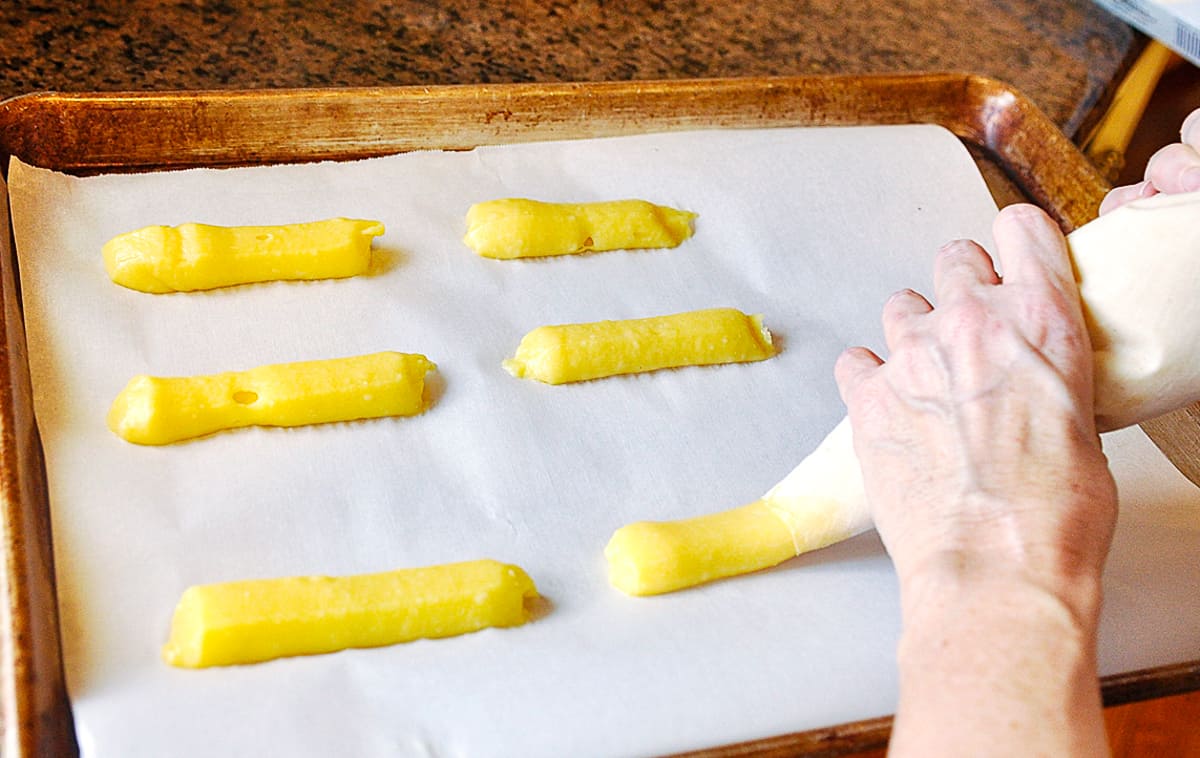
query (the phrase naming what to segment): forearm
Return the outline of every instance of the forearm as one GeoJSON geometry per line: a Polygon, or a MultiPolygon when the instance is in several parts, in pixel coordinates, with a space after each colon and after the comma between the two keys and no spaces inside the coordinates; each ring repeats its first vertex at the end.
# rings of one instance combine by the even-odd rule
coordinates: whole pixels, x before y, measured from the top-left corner
{"type": "Polygon", "coordinates": [[[1095,659],[1095,630],[1100,590],[1083,591],[1074,586],[1067,601],[1051,590],[1020,579],[939,571],[939,577],[902,582],[904,632],[899,646],[900,700],[891,745],[892,756],[970,755],[1091,756],[1107,754],[1095,659]]]}

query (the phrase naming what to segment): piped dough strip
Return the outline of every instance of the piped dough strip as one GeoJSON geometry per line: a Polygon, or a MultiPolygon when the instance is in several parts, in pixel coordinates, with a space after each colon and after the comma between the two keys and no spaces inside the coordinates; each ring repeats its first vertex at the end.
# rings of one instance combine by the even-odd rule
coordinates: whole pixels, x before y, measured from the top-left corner
{"type": "Polygon", "coordinates": [[[504,368],[517,378],[527,378],[550,384],[560,384],[675,367],[759,361],[772,357],[775,353],[770,332],[763,326],[762,315],[748,315],[732,308],[715,308],[647,318],[538,327],[522,338],[513,358],[503,362],[504,368]]]}
{"type": "Polygon", "coordinates": [[[616,530],[605,549],[611,585],[630,595],[649,595],[665,593],[735,575],[768,568],[800,554],[838,542],[872,527],[857,462],[853,452],[849,423],[843,419],[812,454],[760,499],[733,509],[677,521],[632,523],[616,530]]]}
{"type": "MultiPolygon", "coordinates": [[[[1135,201],[1075,230],[1067,238],[1093,352],[1096,422],[1101,432],[1122,428],[1200,401],[1200,301],[1195,291],[1200,278],[1200,193],[1155,196],[1135,201]]],[[[841,421],[817,449],[760,500],[728,511],[674,522],[639,522],[617,529],[606,548],[612,585],[630,595],[663,593],[775,565],[787,558],[841,541],[872,527],[848,420],[841,421]]]]}
{"type": "Polygon", "coordinates": [[[481,256],[498,259],[555,256],[595,251],[676,247],[692,235],[692,222],[698,214],[634,199],[578,204],[544,202],[520,198],[507,198],[477,203],[467,210],[465,244],[481,256]]]}
{"type": "Polygon", "coordinates": [[[437,367],[423,355],[392,352],[382,352],[352,357],[268,365],[244,371],[185,377],[135,376],[116,398],[106,418],[110,429],[125,440],[142,445],[162,445],[223,430],[254,425],[290,427],[338,421],[418,414],[424,410],[424,382],[426,373],[437,367]]]}
{"type": "Polygon", "coordinates": [[[192,223],[175,226],[150,226],[114,237],[103,246],[102,253],[107,273],[116,284],[150,293],[204,290],[240,284],[280,280],[308,280],[351,277],[365,273],[370,265],[372,239],[384,233],[384,225],[380,221],[334,218],[326,220],[274,226],[237,226],[229,227],[192,223]]]}
{"type": "Polygon", "coordinates": [[[174,612],[169,639],[162,649],[162,658],[173,666],[191,668],[253,663],[284,657],[326,653],[351,648],[379,647],[425,638],[444,638],[492,627],[515,627],[529,621],[529,604],[539,596],[533,581],[520,567],[486,559],[466,562],[343,577],[312,576],[239,581],[190,587],[184,592],[174,612]]]}

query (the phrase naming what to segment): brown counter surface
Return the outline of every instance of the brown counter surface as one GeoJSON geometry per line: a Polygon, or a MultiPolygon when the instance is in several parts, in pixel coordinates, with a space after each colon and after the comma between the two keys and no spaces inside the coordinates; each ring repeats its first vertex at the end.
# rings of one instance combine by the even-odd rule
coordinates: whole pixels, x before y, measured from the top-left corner
{"type": "Polygon", "coordinates": [[[44,90],[77,91],[224,89],[667,79],[702,77],[964,71],[1002,79],[1023,92],[1074,139],[1098,116],[1144,39],[1089,0],[761,0],[531,1],[453,0],[329,3],[306,0],[95,1],[78,3],[10,0],[0,6],[0,98],[44,90]]]}

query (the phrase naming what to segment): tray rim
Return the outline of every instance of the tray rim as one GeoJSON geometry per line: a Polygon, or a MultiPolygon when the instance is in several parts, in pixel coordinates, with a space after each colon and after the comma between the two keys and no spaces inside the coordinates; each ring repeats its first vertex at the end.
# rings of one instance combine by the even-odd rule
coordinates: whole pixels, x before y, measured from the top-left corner
{"type": "MultiPolygon", "coordinates": [[[[0,101],[0,160],[15,156],[35,165],[78,173],[92,173],[374,157],[429,146],[430,134],[406,134],[433,111],[446,111],[432,120],[444,123],[448,114],[467,117],[440,138],[442,149],[468,149],[475,145],[697,128],[936,123],[995,163],[1026,197],[1051,212],[1067,231],[1091,219],[1109,184],[1050,120],[1017,90],[994,78],[952,72],[923,74],[831,75],[710,79],[253,90],[186,90],[147,92],[34,92],[0,101]],[[331,135],[309,130],[292,133],[235,131],[214,128],[219,119],[271,111],[327,119],[348,109],[359,114],[386,111],[398,132],[382,138],[359,122],[331,135]],[[152,122],[169,125],[167,137],[138,147],[123,129],[152,122]]],[[[72,755],[77,749],[64,682],[54,585],[53,553],[41,450],[34,419],[12,232],[9,221],[7,254],[0,262],[0,456],[0,502],[4,542],[3,605],[0,609],[0,695],[4,753],[11,756],[72,755]]],[[[885,746],[892,719],[888,716],[679,754],[693,756],[839,755],[885,746]]],[[[1200,689],[1200,660],[1105,677],[1101,683],[1106,706],[1200,689]]],[[[1161,448],[1172,429],[1146,429],[1161,448]]]]}
{"type": "MultiPolygon", "coordinates": [[[[967,72],[851,75],[841,74],[591,82],[419,85],[385,87],[69,92],[49,90],[0,99],[0,156],[16,155],[32,165],[81,173],[295,162],[295,147],[304,144],[310,160],[337,160],[381,156],[429,145],[424,140],[351,131],[321,134],[296,120],[289,124],[297,132],[272,144],[256,143],[250,151],[246,133],[231,129],[222,117],[266,105],[322,115],[341,104],[369,102],[374,110],[396,106],[447,108],[477,116],[477,122],[453,125],[440,148],[455,150],[489,144],[558,138],[564,125],[581,137],[728,126],[734,117],[742,127],[794,124],[795,113],[784,114],[779,100],[805,97],[822,125],[937,123],[990,154],[1030,199],[1053,213],[1067,229],[1090,220],[1108,183],[1086,158],[1059,162],[1067,177],[1040,169],[1039,161],[1078,152],[1076,147],[1044,113],[1018,90],[997,79],[967,72]],[[129,139],[115,145],[124,159],[113,160],[114,146],[87,142],[97,134],[153,118],[176,117],[161,134],[140,133],[142,154],[154,153],[155,160],[130,161],[129,139]],[[223,144],[192,144],[173,152],[181,113],[227,141],[223,144]],[[719,112],[713,106],[750,94],[762,97],[761,110],[755,114],[719,112]],[[72,130],[60,110],[92,107],[95,119],[72,130]],[[868,115],[837,109],[851,97],[873,109],[868,115]],[[43,158],[56,152],[67,159],[53,166],[43,158]],[[622,104],[611,123],[587,123],[612,114],[622,104]],[[682,99],[695,102],[688,112],[677,105],[682,99]],[[528,104],[538,105],[542,112],[529,112],[528,104]],[[38,121],[38,129],[27,129],[29,121],[38,121]],[[645,113],[631,112],[632,101],[645,113]],[[640,129],[653,121],[661,128],[640,129]],[[74,150],[83,140],[88,150],[74,150]]],[[[412,126],[420,121],[390,112],[390,125],[412,126]]]]}

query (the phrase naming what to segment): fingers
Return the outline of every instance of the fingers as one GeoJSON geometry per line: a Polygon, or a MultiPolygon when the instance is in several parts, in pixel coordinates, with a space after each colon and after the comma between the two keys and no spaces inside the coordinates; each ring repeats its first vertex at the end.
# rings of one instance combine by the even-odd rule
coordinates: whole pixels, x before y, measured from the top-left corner
{"type": "Polygon", "coordinates": [[[1194,147],[1200,150],[1200,108],[1197,108],[1186,117],[1181,127],[1181,141],[1194,147]]]}
{"type": "Polygon", "coordinates": [[[1145,177],[1158,191],[1170,193],[1200,191],[1200,109],[1196,109],[1184,121],[1180,129],[1181,142],[1164,147],[1155,153],[1148,162],[1145,177]]]}
{"type": "MultiPolygon", "coordinates": [[[[888,349],[893,349],[906,329],[918,318],[933,312],[933,307],[924,297],[912,290],[907,289],[895,292],[884,306],[882,318],[888,349]]],[[[864,347],[852,347],[844,351],[835,363],[834,374],[843,402],[850,406],[850,398],[865,380],[884,365],[884,361],[872,351],[864,347]]]]}
{"type": "Polygon", "coordinates": [[[1154,154],[1148,162],[1144,182],[1115,188],[1108,193],[1100,205],[1099,213],[1102,215],[1135,200],[1164,192],[1171,193],[1200,191],[1200,107],[1185,119],[1180,129],[1181,142],[1163,148],[1154,154]]]}
{"type": "Polygon", "coordinates": [[[1022,204],[1007,207],[998,214],[993,226],[997,257],[1006,283],[1033,284],[1049,280],[1061,289],[1074,286],[1074,277],[1064,236],[1056,223],[1036,206],[1022,204]]]}
{"type": "MultiPolygon", "coordinates": [[[[998,259],[1004,274],[1004,283],[1050,286],[1062,292],[1074,292],[1074,276],[1064,236],[1055,222],[1041,210],[1031,205],[1013,205],[998,213],[993,229],[998,259]]],[[[1001,281],[987,252],[977,243],[966,240],[956,240],[939,249],[934,268],[934,292],[940,307],[959,297],[975,294],[982,288],[1000,285],[1001,281]]],[[[913,290],[907,289],[894,293],[884,306],[882,318],[885,338],[889,350],[895,352],[906,335],[921,318],[935,311],[928,300],[913,290]]],[[[865,379],[885,364],[875,353],[860,347],[846,350],[835,363],[835,378],[844,402],[865,379]]]]}
{"type": "Polygon", "coordinates": [[[897,292],[892,295],[884,306],[882,318],[885,340],[889,350],[895,350],[901,336],[913,321],[915,317],[923,316],[933,311],[933,306],[920,294],[910,289],[906,289],[897,292]]]}
{"type": "Polygon", "coordinates": [[[1145,176],[1159,191],[1170,193],[1200,191],[1200,109],[1195,109],[1183,122],[1180,132],[1181,143],[1169,145],[1156,152],[1150,159],[1147,165],[1145,176]]]}
{"type": "Polygon", "coordinates": [[[1129,202],[1158,194],[1158,190],[1151,181],[1146,180],[1139,183],[1115,188],[1107,193],[1100,206],[1099,213],[1103,215],[1129,202]]]}
{"type": "Polygon", "coordinates": [[[855,391],[860,384],[882,366],[883,362],[875,353],[864,347],[852,347],[844,351],[835,362],[834,375],[843,402],[849,405],[849,398],[855,391]]]}
{"type": "Polygon", "coordinates": [[[935,301],[942,305],[952,300],[955,295],[965,290],[969,291],[982,286],[995,285],[1001,283],[992,261],[985,250],[975,242],[967,240],[955,240],[943,246],[938,252],[934,266],[934,293],[935,301]]]}
{"type": "MultiPolygon", "coordinates": [[[[1174,193],[1200,191],[1200,153],[1195,145],[1184,143],[1176,143],[1158,150],[1149,160],[1146,170],[1146,178],[1161,192],[1174,193]]],[[[1189,127],[1191,132],[1200,132],[1200,126],[1189,127]]]]}

